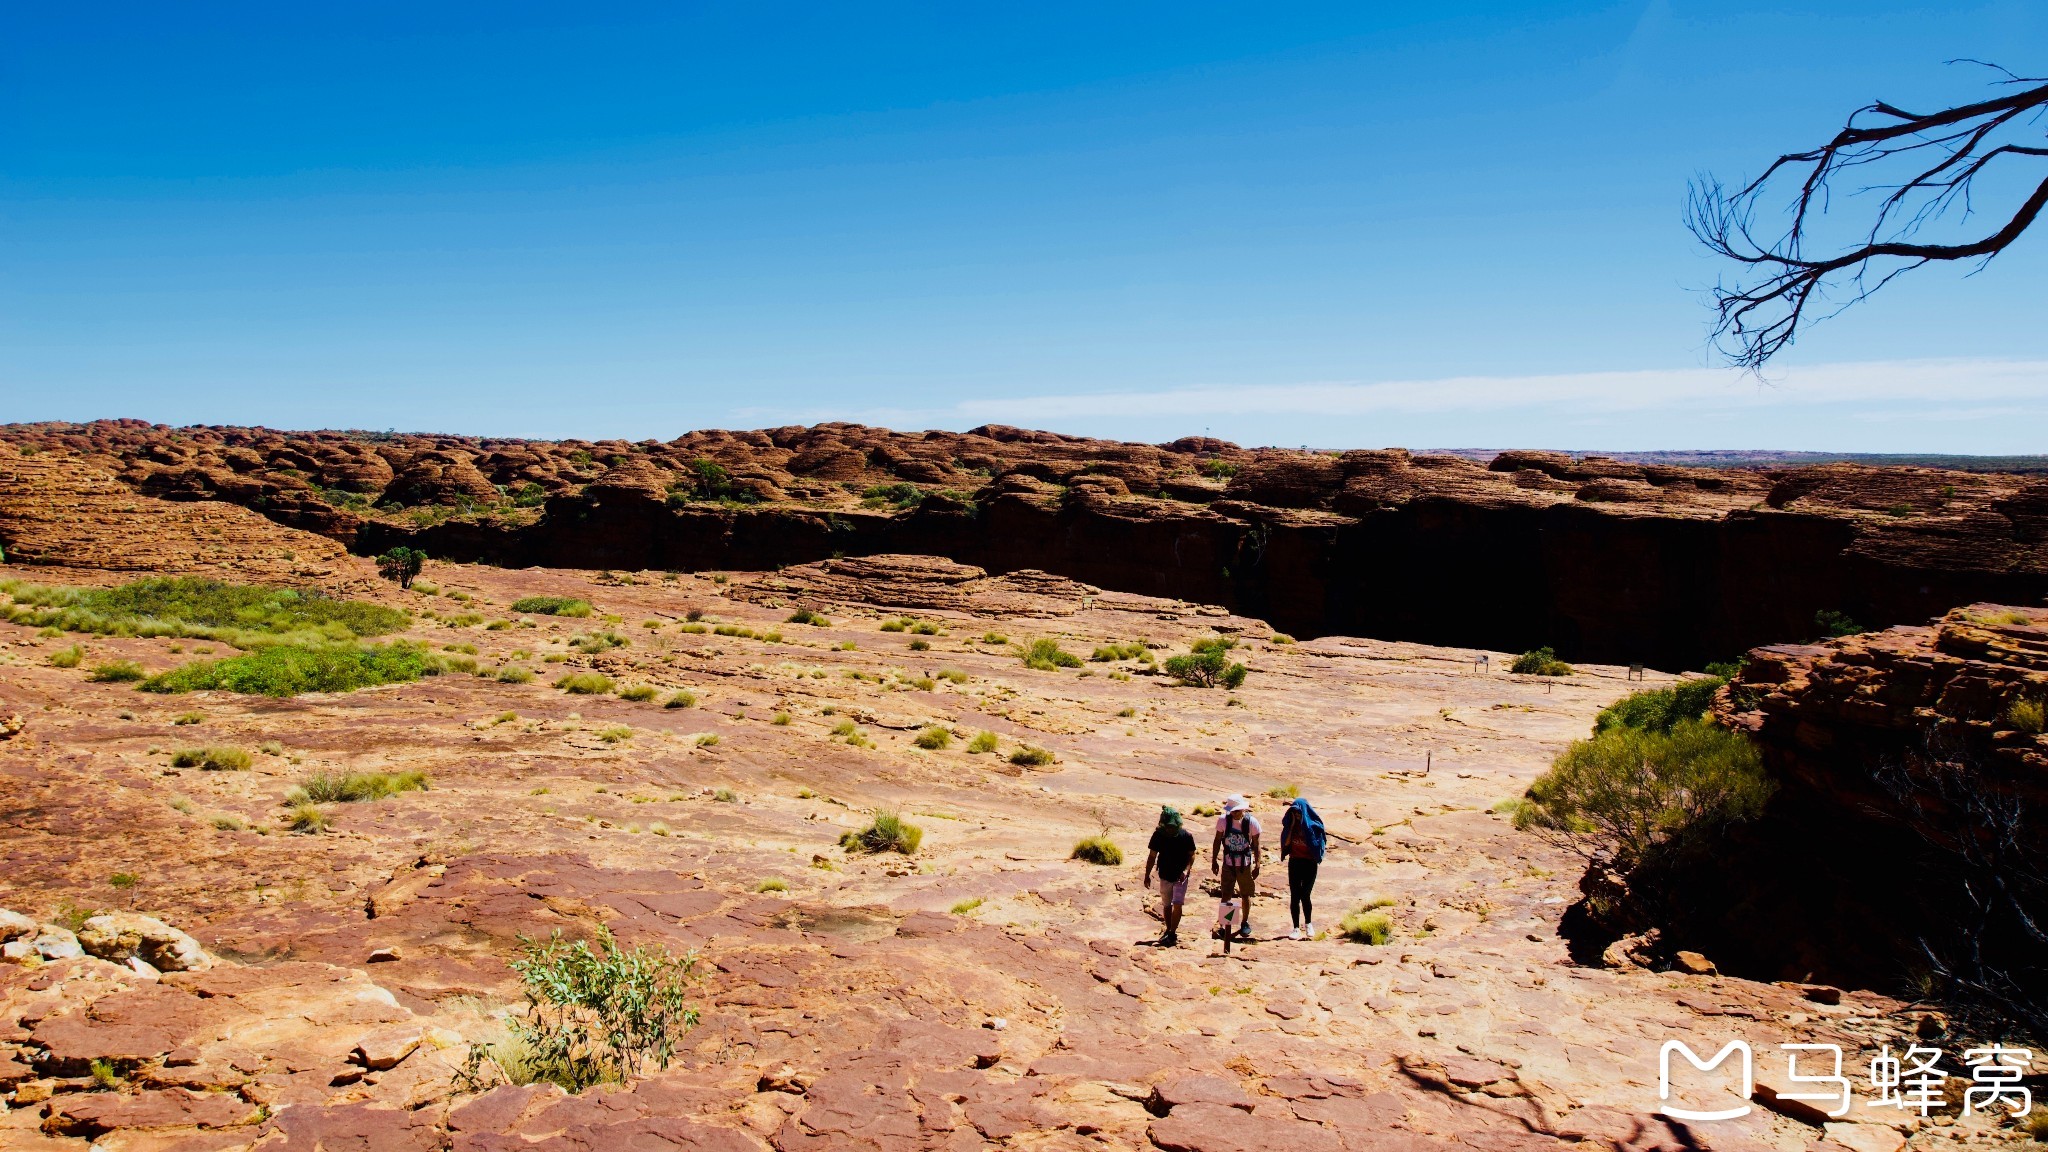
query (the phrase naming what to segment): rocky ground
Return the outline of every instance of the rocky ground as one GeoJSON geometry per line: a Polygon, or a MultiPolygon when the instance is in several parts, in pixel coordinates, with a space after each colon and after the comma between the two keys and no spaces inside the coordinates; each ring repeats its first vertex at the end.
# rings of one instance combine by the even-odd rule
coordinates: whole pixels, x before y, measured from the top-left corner
{"type": "MultiPolygon", "coordinates": [[[[347,694],[276,700],[212,693],[161,697],[85,678],[91,663],[121,657],[158,670],[205,654],[203,641],[59,637],[0,623],[0,768],[0,904],[42,923],[139,912],[192,934],[213,963],[132,964],[119,944],[93,955],[0,966],[0,1148],[142,1149],[861,1148],[1536,1149],[1567,1141],[1619,1148],[1945,1148],[2012,1138],[1980,1117],[1909,1120],[1860,1105],[1840,1124],[1793,1100],[1692,1127],[1656,1118],[1658,1046],[1678,1038],[1705,1054],[1738,1037],[1757,1045],[1760,1097],[1785,1086],[1779,1042],[1840,1042],[1854,1071],[1877,1043],[1910,1035],[1917,1015],[1875,994],[1571,963],[1555,930],[1582,866],[1496,815],[1605,704],[1638,686],[1624,668],[1588,667],[1559,680],[1508,675],[1507,656],[1340,637],[1288,644],[1259,621],[1024,572],[997,579],[944,561],[872,558],[763,573],[607,573],[434,564],[413,593],[374,581],[367,561],[321,554],[322,578],[419,613],[410,637],[475,658],[479,670],[347,694]],[[674,1066],[625,1088],[456,1090],[452,1074],[520,999],[508,962],[524,937],[599,928],[702,956],[701,1020],[674,1066]],[[1317,901],[1321,928],[1375,897],[1392,900],[1392,942],[1287,941],[1283,868],[1267,864],[1253,942],[1225,954],[1197,929],[1166,950],[1139,883],[1144,841],[1161,802],[1192,808],[1240,792],[1276,821],[1285,784],[1311,798],[1333,833],[1317,901]],[[1051,636],[1075,653],[1146,638],[1169,652],[1223,634],[1252,672],[1239,690],[1180,687],[1131,660],[1036,672],[990,633],[1018,643],[1051,636]],[[326,833],[285,831],[283,796],[313,772],[424,770],[429,790],[329,807],[326,833]],[[926,833],[914,857],[849,855],[837,841],[876,808],[896,808],[926,833]],[[565,694],[550,683],[577,669],[659,689],[650,701],[565,694]],[[536,593],[587,598],[601,615],[583,621],[511,613],[512,601],[536,593]],[[918,749],[913,736],[930,725],[1000,737],[997,753],[918,749]],[[173,767],[176,750],[223,745],[254,753],[246,771],[173,767]],[[1106,828],[1127,854],[1118,868],[1067,859],[1074,841],[1106,828]],[[610,628],[631,643],[596,655],[573,651],[573,638],[610,628]],[[939,626],[933,636],[880,630],[904,612],[939,626]],[[50,654],[77,641],[89,652],[80,668],[50,667],[50,654]],[[1008,761],[1027,743],[1057,757],[1038,767],[1008,761]],[[525,685],[487,675],[512,665],[540,674],[525,685]],[[785,622],[798,606],[823,612],[824,626],[785,622]],[[661,706],[679,688],[696,693],[694,708],[661,706]]],[[[109,583],[129,573],[14,568],[44,582],[109,583]]],[[[1191,930],[1213,914],[1213,898],[1190,896],[1191,930]]]]}

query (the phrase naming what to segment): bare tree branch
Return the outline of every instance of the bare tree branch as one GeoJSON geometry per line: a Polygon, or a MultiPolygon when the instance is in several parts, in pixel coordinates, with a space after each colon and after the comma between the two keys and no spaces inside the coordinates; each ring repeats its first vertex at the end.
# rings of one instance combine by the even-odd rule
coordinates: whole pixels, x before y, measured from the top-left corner
{"type": "Polygon", "coordinates": [[[1832,140],[1818,148],[1781,155],[1756,179],[1734,190],[1709,176],[1692,183],[1686,213],[1687,227],[1709,250],[1740,265],[1741,275],[1715,287],[1715,343],[1732,363],[1755,371],[1790,343],[1818,305],[1832,313],[1864,299],[1901,273],[1934,262],[1989,260],[2017,240],[2048,206],[2048,139],[2035,143],[2048,102],[2048,82],[1969,60],[2002,73],[2001,85],[2016,89],[1990,99],[1921,115],[1881,101],[1856,110],[1832,140]],[[1853,169],[1887,174],[1894,168],[1904,169],[1901,176],[1851,189],[1847,195],[1883,192],[1869,220],[1823,255],[1808,254],[1809,239],[1825,224],[1841,180],[1853,169]],[[1936,243],[1920,239],[1921,231],[1952,216],[1962,226],[1974,215],[1974,185],[1988,174],[2006,182],[2019,200],[1995,229],[1936,243]],[[1790,217],[1773,238],[1760,238],[1759,215],[1770,211],[1790,217]],[[1797,188],[1779,192],[1784,180],[1797,176],[1797,188]]]}

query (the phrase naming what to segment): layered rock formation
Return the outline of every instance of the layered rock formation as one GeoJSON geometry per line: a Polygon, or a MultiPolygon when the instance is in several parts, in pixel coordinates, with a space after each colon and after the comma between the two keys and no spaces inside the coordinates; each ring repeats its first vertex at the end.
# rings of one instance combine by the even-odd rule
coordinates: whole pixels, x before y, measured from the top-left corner
{"type": "MultiPolygon", "coordinates": [[[[1343,633],[1517,649],[1553,645],[1564,657],[1693,666],[1759,645],[1812,636],[1820,610],[1878,625],[1921,620],[1972,600],[2035,603],[2048,593],[2048,479],[1840,464],[1766,471],[1680,468],[1543,452],[1503,452],[1487,463],[1394,450],[1321,453],[1245,448],[1196,437],[1158,445],[1105,442],[1002,427],[908,434],[841,424],[747,432],[700,431],[669,441],[537,441],[231,428],[183,429],[108,420],[88,425],[19,425],[0,430],[0,440],[112,474],[133,493],[200,507],[237,504],[368,553],[407,543],[442,558],[525,566],[754,570],[880,553],[934,555],[1001,573],[1033,568],[1118,591],[1216,603],[1304,635],[1343,633]]],[[[0,494],[0,545],[11,545],[7,517],[31,516],[36,497],[0,494]]]]}

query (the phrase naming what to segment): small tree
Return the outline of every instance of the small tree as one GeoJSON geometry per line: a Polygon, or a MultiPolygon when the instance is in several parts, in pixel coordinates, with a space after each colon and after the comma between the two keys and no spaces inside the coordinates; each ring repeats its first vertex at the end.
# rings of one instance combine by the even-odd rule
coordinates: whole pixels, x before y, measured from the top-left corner
{"type": "Polygon", "coordinates": [[[1616,724],[1571,745],[1529,789],[1514,818],[1517,828],[1535,831],[1589,858],[1609,856],[1628,865],[1641,860],[1655,846],[1732,821],[1755,817],[1775,788],[1748,738],[1698,718],[1677,721],[1666,732],[1616,724]]]}
{"type": "Polygon", "coordinates": [[[1199,648],[1189,655],[1171,657],[1162,664],[1165,672],[1185,684],[1201,687],[1221,686],[1235,688],[1242,684],[1249,671],[1244,664],[1230,662],[1224,649],[1217,647],[1199,648]]]}
{"type": "Polygon", "coordinates": [[[421,572],[427,557],[425,551],[405,546],[398,546],[387,551],[377,559],[380,575],[399,584],[403,589],[409,589],[413,581],[421,572]]]}

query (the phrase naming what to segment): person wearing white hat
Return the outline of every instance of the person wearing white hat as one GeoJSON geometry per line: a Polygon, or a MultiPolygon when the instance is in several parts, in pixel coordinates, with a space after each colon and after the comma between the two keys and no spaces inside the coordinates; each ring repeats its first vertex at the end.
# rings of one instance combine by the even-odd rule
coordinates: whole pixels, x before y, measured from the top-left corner
{"type": "Polygon", "coordinates": [[[1252,933],[1248,919],[1259,873],[1261,827],[1243,796],[1234,795],[1224,799],[1222,815],[1217,820],[1211,855],[1212,875],[1219,877],[1219,898],[1223,901],[1237,901],[1236,932],[1241,939],[1251,939],[1252,933]]]}

